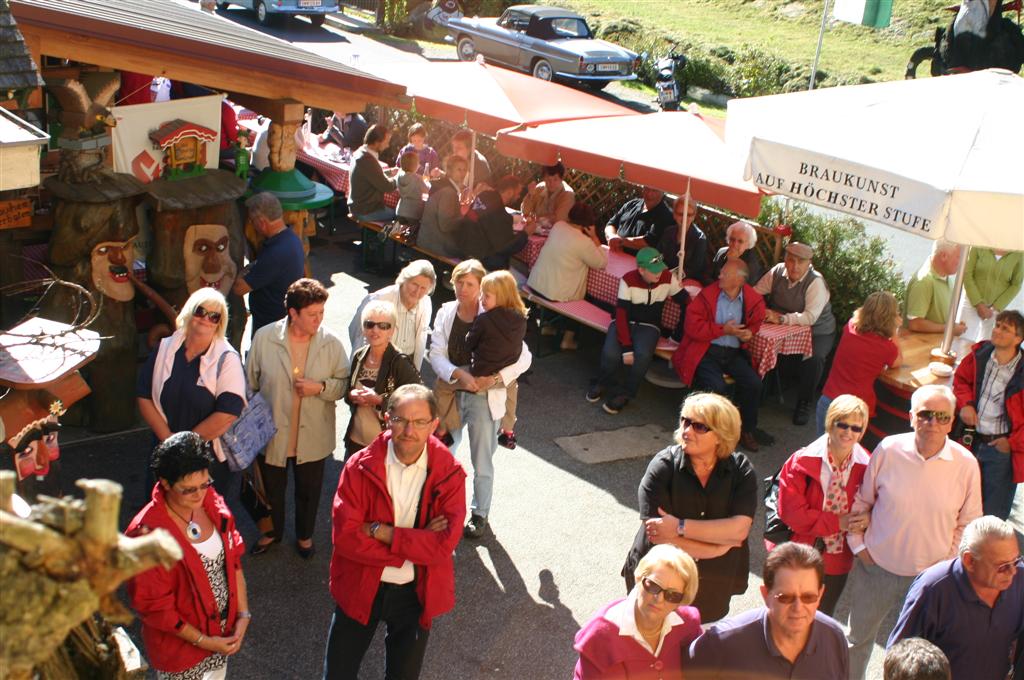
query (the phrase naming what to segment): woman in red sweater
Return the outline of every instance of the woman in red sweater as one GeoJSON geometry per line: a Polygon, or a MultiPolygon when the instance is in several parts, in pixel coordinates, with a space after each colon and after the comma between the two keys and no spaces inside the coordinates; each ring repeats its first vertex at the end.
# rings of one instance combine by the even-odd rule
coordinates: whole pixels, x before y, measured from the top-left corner
{"type": "Polygon", "coordinates": [[[856,310],[845,328],[835,354],[830,372],[817,405],[816,416],[819,436],[825,433],[825,415],[832,400],[842,394],[851,394],[861,398],[867,404],[869,417],[874,417],[876,401],[874,389],[874,381],[886,369],[900,365],[901,355],[897,339],[902,320],[898,302],[893,294],[885,291],[879,291],[869,295],[862,306],[856,310]]]}
{"type": "Polygon", "coordinates": [[[576,635],[574,647],[580,655],[574,673],[574,680],[659,680],[681,678],[681,658],[688,646],[701,632],[699,611],[689,605],[695,598],[698,586],[698,574],[695,562],[685,551],[671,544],[660,544],[651,548],[638,564],[635,571],[636,585],[626,598],[616,600],[603,607],[576,635]]]}
{"type": "MultiPolygon", "coordinates": [[[[864,401],[853,395],[843,394],[832,400],[825,418],[826,434],[790,456],[779,473],[778,515],[792,530],[792,541],[815,546],[822,554],[825,568],[824,591],[818,609],[831,617],[853,564],[853,554],[846,541],[847,531],[865,531],[869,517],[869,513],[851,514],[850,509],[864,476],[869,458],[868,453],[859,443],[868,425],[868,409],[864,401]]],[[[766,541],[768,551],[775,546],[766,541]]]]}
{"type": "Polygon", "coordinates": [[[183,556],[171,569],[156,567],[136,576],[128,584],[129,597],[142,622],[142,636],[149,660],[159,680],[220,680],[226,676],[227,657],[240,650],[250,619],[246,586],[240,562],[245,547],[223,498],[212,487],[209,471],[213,458],[200,436],[192,432],[177,432],[154,449],[152,465],[157,480],[152,493],[152,500],[131,522],[126,532],[130,536],[141,535],[158,528],[166,530],[180,545],[183,556]]]}

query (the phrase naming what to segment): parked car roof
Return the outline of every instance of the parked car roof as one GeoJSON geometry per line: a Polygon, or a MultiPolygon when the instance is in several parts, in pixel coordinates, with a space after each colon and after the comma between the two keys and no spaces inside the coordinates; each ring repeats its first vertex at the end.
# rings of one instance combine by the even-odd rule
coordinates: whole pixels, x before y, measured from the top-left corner
{"type": "Polygon", "coordinates": [[[549,6],[527,5],[517,5],[509,7],[506,11],[516,11],[524,14],[541,18],[565,17],[570,18],[584,18],[579,14],[563,8],[549,6]]]}

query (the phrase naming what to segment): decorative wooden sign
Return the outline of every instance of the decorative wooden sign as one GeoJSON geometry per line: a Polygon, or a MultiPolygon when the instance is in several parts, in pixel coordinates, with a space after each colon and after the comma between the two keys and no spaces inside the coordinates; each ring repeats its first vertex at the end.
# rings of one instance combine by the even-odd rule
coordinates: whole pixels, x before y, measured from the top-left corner
{"type": "Polygon", "coordinates": [[[33,206],[31,200],[27,199],[13,199],[15,200],[0,201],[0,229],[8,229],[26,227],[31,226],[33,211],[33,206]]]}

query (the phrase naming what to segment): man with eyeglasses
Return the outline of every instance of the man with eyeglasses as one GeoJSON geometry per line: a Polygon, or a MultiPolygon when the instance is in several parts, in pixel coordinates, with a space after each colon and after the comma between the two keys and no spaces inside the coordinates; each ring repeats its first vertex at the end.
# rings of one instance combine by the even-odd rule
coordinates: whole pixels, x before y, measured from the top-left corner
{"type": "Polygon", "coordinates": [[[954,678],[970,678],[974,680],[1005,680],[1016,655],[1016,662],[1021,663],[1022,650],[1014,646],[1024,633],[1024,566],[1013,528],[1005,520],[987,515],[971,522],[965,529],[956,558],[940,562],[922,572],[915,580],[909,592],[898,621],[889,638],[888,646],[911,636],[929,640],[941,649],[949,660],[954,678]]]}
{"type": "Polygon", "coordinates": [[[397,387],[389,401],[386,415],[388,426],[371,444],[348,459],[340,477],[332,512],[334,549],[330,572],[330,589],[336,603],[325,654],[323,680],[357,680],[362,659],[381,621],[387,626],[385,677],[415,680],[420,674],[432,619],[454,608],[454,551],[461,536],[466,512],[465,473],[448,449],[431,434],[438,425],[437,406],[433,392],[419,383],[397,387]]]}
{"type": "Polygon", "coordinates": [[[874,450],[851,510],[855,514],[869,512],[870,518],[867,530],[861,533],[850,531],[846,540],[857,558],[850,576],[851,606],[849,625],[851,680],[863,678],[880,625],[892,608],[902,602],[914,578],[930,566],[955,556],[965,527],[981,515],[980,475],[976,460],[965,448],[948,438],[953,422],[955,398],[951,389],[943,385],[928,385],[917,389],[912,395],[910,417],[913,432],[885,437],[874,450]]]}
{"type": "Polygon", "coordinates": [[[1007,310],[998,314],[989,340],[977,343],[959,365],[954,375],[953,388],[957,398],[960,418],[964,425],[976,429],[972,449],[980,465],[984,513],[1008,519],[1018,484],[1024,482],[1024,363],[1020,346],[1024,339],[1024,315],[1017,311],[1007,310]]]}
{"type": "Polygon", "coordinates": [[[761,592],[766,607],[749,611],[714,624],[689,647],[689,663],[683,666],[687,680],[737,680],[751,678],[766,680],[777,678],[808,680],[847,679],[849,670],[848,648],[842,628],[835,620],[817,610],[823,591],[824,565],[820,554],[812,547],[798,543],[788,542],[779,545],[768,554],[764,565],[761,592]]]}

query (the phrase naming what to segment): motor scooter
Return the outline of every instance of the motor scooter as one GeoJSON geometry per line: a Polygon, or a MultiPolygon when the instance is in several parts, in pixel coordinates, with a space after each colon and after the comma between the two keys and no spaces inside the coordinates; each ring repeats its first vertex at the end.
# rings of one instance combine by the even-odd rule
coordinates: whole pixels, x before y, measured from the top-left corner
{"type": "Polygon", "coordinates": [[[679,70],[685,67],[688,58],[681,54],[671,53],[657,59],[655,63],[655,86],[658,102],[662,110],[669,111],[678,110],[681,97],[681,91],[676,77],[679,70]]]}
{"type": "Polygon", "coordinates": [[[409,15],[414,27],[425,37],[437,38],[443,35],[448,22],[453,19],[461,19],[464,15],[464,9],[461,0],[435,0],[431,4],[429,0],[415,7],[409,15]]]}

